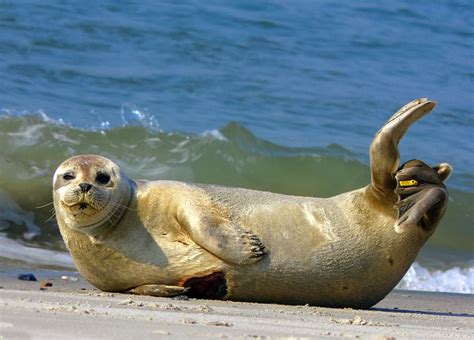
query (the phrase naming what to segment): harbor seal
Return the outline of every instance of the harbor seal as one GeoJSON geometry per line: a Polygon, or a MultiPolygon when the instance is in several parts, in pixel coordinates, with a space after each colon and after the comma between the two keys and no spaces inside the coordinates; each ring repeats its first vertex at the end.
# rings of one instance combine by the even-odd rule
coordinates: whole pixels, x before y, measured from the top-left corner
{"type": "Polygon", "coordinates": [[[422,246],[431,235],[445,212],[448,194],[443,182],[451,172],[451,166],[445,162],[433,168],[416,159],[399,166],[398,144],[410,125],[432,110],[436,103],[423,98],[403,106],[377,133],[370,147],[371,183],[363,188],[328,198],[300,197],[246,189],[160,180],[156,181],[134,180],[127,178],[121,168],[109,159],[95,155],[75,156],[63,162],[53,175],[54,206],[61,234],[81,275],[100,290],[159,296],[175,296],[183,294],[191,297],[341,307],[367,308],[378,302],[395,287],[408,269],[422,246]]]}

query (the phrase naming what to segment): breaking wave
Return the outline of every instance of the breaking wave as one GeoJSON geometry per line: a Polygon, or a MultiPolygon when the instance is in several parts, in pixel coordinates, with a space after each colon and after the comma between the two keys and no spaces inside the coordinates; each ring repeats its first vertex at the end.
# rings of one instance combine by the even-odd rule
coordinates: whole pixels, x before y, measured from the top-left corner
{"type": "Polygon", "coordinates": [[[462,268],[458,267],[454,267],[444,271],[442,270],[429,270],[415,262],[408,271],[396,288],[401,289],[422,291],[441,292],[474,294],[474,267],[462,268]]]}

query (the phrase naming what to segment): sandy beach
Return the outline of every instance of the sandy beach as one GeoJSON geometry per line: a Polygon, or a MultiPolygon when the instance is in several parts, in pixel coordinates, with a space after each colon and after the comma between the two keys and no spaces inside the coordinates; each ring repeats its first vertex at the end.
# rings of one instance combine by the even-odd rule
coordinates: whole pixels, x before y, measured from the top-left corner
{"type": "Polygon", "coordinates": [[[23,268],[7,268],[0,271],[0,335],[2,339],[20,339],[111,338],[117,339],[138,338],[142,339],[155,338],[328,338],[408,339],[413,338],[445,339],[450,337],[472,339],[474,332],[474,295],[469,295],[414,292],[410,291],[394,291],[371,310],[336,309],[307,306],[296,306],[234,302],[226,301],[169,299],[100,292],[82,279],[78,273],[47,270],[30,270],[23,268]],[[37,281],[18,280],[18,273],[35,273],[37,281]]]}

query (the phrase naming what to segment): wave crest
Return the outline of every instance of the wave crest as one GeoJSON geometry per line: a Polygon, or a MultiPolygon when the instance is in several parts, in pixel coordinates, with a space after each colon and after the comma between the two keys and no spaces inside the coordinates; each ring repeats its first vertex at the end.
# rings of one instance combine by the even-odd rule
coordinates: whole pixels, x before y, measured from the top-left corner
{"type": "Polygon", "coordinates": [[[400,289],[421,291],[444,292],[474,294],[474,267],[462,268],[456,266],[445,271],[439,270],[430,271],[419,264],[420,263],[415,262],[408,271],[396,288],[400,289]]]}

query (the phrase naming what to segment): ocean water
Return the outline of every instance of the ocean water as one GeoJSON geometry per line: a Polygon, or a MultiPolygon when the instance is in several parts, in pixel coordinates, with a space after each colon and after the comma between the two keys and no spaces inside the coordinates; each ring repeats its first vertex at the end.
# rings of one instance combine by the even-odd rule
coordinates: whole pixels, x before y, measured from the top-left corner
{"type": "Polygon", "coordinates": [[[72,268],[51,210],[51,174],[63,160],[75,154],[96,153],[116,160],[132,178],[171,179],[236,186],[292,194],[326,197],[364,186],[369,182],[368,149],[372,137],[395,110],[414,98],[427,97],[440,102],[435,111],[412,127],[401,143],[402,160],[420,158],[431,164],[450,162],[455,170],[447,184],[451,196],[446,216],[398,287],[409,289],[474,293],[474,137],[474,2],[467,0],[435,1],[352,1],[343,4],[331,1],[171,1],[167,2],[79,1],[0,0],[0,264],[21,261],[40,267],[72,268]]]}

